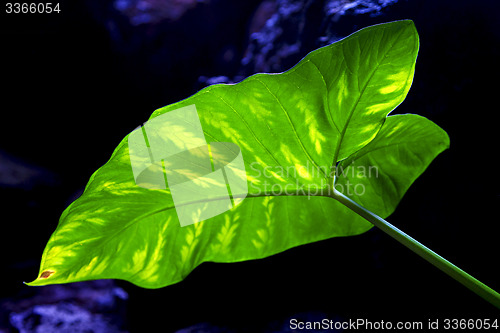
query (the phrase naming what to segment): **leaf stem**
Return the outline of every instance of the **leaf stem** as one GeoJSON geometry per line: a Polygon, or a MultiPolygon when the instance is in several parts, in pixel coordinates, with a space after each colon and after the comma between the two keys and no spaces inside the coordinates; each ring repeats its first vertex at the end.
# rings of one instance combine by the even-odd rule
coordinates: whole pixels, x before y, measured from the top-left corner
{"type": "Polygon", "coordinates": [[[388,222],[360,205],[337,190],[333,189],[330,196],[370,222],[396,240],[441,270],[484,299],[500,309],[500,294],[467,273],[408,235],[392,225],[388,222]]]}

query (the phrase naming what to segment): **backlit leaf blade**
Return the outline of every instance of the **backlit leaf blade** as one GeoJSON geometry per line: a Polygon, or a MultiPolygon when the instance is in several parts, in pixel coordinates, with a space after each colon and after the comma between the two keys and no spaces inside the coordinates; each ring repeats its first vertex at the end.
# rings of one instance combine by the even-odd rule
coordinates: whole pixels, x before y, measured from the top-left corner
{"type": "Polygon", "coordinates": [[[414,67],[419,46],[419,40],[412,21],[399,21],[392,24],[385,24],[365,29],[337,43],[338,47],[332,50],[332,57],[343,60],[339,63],[333,63],[324,58],[318,57],[310,58],[324,77],[324,81],[328,88],[328,107],[334,127],[338,134],[335,144],[337,157],[336,162],[349,156],[372,140],[380,128],[386,115],[402,102],[410,88],[413,79],[414,67]]]}
{"type": "Polygon", "coordinates": [[[425,170],[436,156],[449,147],[449,138],[445,131],[426,118],[411,114],[389,116],[375,139],[359,151],[341,162],[338,168],[338,190],[350,191],[349,197],[371,211],[384,218],[392,214],[401,199],[410,186],[425,170]]]}
{"type": "MultiPolygon", "coordinates": [[[[373,226],[331,198],[316,196],[307,198],[307,192],[327,191],[331,167],[335,158],[342,159],[366,146],[379,130],[388,113],[404,99],[411,83],[418,46],[418,37],[412,21],[401,21],[366,28],[341,41],[311,53],[292,69],[282,74],[257,74],[235,85],[217,85],[209,87],[187,99],[155,111],[152,118],[195,104],[207,142],[229,142],[237,144],[241,149],[249,182],[247,199],[230,211],[196,224],[180,227],[169,190],[153,190],[136,186],[131,168],[127,137],[120,143],[109,161],[93,174],[83,195],[66,209],[43,254],[39,277],[29,285],[40,285],[106,278],[124,279],[143,287],[156,288],[179,282],[203,261],[232,262],[265,257],[299,245],[337,236],[357,235],[373,226]],[[283,196],[283,191],[304,196],[283,196]]],[[[396,205],[399,200],[392,200],[391,205],[396,205]]]]}

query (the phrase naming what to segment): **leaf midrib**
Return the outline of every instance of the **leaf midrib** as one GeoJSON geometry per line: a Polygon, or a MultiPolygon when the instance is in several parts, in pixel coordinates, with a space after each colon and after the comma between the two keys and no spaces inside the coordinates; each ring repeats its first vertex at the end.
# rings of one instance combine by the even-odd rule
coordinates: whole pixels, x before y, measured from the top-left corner
{"type": "MultiPolygon", "coordinates": [[[[340,137],[336,146],[333,160],[332,167],[334,167],[338,161],[338,155],[339,155],[343,140],[347,131],[348,126],[366,89],[373,78],[375,74],[380,67],[382,63],[381,61],[377,61],[377,64],[371,73],[368,79],[365,83],[355,103],[349,112],[348,117],[344,125],[340,134],[340,137]]],[[[386,58],[387,54],[392,51],[394,46],[404,31],[403,28],[399,34],[394,40],[390,46],[384,54],[383,53],[382,59],[386,58]]],[[[342,45],[342,50],[344,53],[344,45],[342,45]]],[[[345,60],[345,54],[344,57],[345,60]]]]}

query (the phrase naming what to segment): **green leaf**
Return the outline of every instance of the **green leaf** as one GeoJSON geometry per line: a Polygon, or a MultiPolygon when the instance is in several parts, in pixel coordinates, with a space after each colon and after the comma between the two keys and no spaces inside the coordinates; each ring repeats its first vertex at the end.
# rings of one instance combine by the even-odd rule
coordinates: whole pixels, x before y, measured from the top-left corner
{"type": "MultiPolygon", "coordinates": [[[[213,85],[184,100],[155,111],[151,119],[183,107],[195,104],[207,142],[228,142],[238,145],[244,159],[248,182],[248,195],[241,203],[225,213],[195,224],[180,226],[170,191],[137,186],[132,171],[127,137],[120,143],[107,163],[93,174],[83,194],[63,212],[58,227],[50,239],[43,254],[39,277],[28,285],[40,285],[106,278],[124,279],[145,288],[157,288],[178,282],[204,261],[233,262],[266,257],[292,247],[337,236],[355,235],[367,231],[372,225],[327,195],[332,181],[332,169],[336,164],[377,165],[383,178],[355,180],[371,188],[358,199],[385,215],[393,211],[404,192],[446,144],[442,130],[428,121],[410,116],[386,117],[388,113],[403,101],[411,85],[418,48],[418,36],[412,21],[398,21],[363,29],[340,41],[312,52],[289,71],[279,74],[257,74],[235,85],[213,85]],[[432,138],[419,145],[398,131],[398,127],[432,138]],[[388,157],[381,156],[382,150],[395,155],[388,157]],[[391,181],[398,183],[393,191],[391,181]]],[[[337,176],[338,184],[353,179],[337,176]]]]}
{"type": "Polygon", "coordinates": [[[438,154],[449,147],[449,138],[445,131],[429,120],[421,116],[410,114],[391,116],[387,118],[382,128],[373,141],[360,150],[341,162],[337,170],[338,179],[337,183],[337,189],[344,193],[348,192],[349,197],[367,209],[384,218],[392,214],[400,200],[411,185],[438,154]]]}

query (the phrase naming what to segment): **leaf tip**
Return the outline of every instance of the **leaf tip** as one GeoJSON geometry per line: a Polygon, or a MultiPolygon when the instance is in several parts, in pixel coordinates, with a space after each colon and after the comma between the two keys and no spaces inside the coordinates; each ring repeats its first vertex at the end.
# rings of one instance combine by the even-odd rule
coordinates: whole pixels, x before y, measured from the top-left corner
{"type": "MultiPolygon", "coordinates": [[[[396,23],[400,25],[405,25],[410,28],[415,27],[414,21],[410,19],[403,19],[401,20],[397,20],[392,22],[392,23],[396,23]]],[[[389,23],[391,23],[390,21],[389,23]]]]}
{"type": "Polygon", "coordinates": [[[26,285],[31,286],[38,286],[42,285],[47,284],[44,280],[45,280],[52,276],[55,272],[54,270],[43,270],[45,271],[41,272],[38,278],[31,282],[22,282],[26,285]]]}

